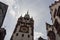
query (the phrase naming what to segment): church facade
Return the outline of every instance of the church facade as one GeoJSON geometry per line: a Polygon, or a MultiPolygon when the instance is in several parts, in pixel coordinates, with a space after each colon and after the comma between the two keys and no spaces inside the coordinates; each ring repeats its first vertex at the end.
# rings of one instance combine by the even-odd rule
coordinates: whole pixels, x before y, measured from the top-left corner
{"type": "Polygon", "coordinates": [[[34,21],[32,17],[31,19],[29,15],[27,11],[27,15],[26,13],[24,17],[20,16],[18,19],[15,29],[10,40],[34,40],[34,21]]]}
{"type": "Polygon", "coordinates": [[[59,1],[55,1],[54,4],[51,5],[50,8],[51,19],[53,24],[51,25],[47,23],[46,24],[46,28],[47,32],[48,40],[60,40],[60,0],[59,1]]]}

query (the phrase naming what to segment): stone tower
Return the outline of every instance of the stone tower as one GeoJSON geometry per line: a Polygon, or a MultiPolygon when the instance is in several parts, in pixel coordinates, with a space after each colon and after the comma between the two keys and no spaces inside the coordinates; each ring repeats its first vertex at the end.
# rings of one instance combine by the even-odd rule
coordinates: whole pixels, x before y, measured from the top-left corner
{"type": "Polygon", "coordinates": [[[26,13],[24,17],[20,16],[18,19],[15,29],[10,40],[34,40],[34,21],[32,17],[31,19],[29,15],[27,11],[27,15],[26,13]]]}
{"type": "Polygon", "coordinates": [[[51,25],[47,23],[46,22],[46,26],[47,32],[48,40],[60,40],[60,0],[59,1],[55,1],[54,4],[51,5],[50,8],[51,19],[53,24],[51,25]]]}

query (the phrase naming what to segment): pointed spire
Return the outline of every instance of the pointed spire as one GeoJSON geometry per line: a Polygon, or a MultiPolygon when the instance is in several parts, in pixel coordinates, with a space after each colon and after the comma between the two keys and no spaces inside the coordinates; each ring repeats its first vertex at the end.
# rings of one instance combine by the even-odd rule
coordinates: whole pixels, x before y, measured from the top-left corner
{"type": "Polygon", "coordinates": [[[27,12],[28,15],[29,11],[29,9],[27,12]]]}
{"type": "Polygon", "coordinates": [[[29,13],[28,15],[29,11],[28,9],[27,14],[26,13],[24,17],[26,18],[30,18],[29,13]]]}

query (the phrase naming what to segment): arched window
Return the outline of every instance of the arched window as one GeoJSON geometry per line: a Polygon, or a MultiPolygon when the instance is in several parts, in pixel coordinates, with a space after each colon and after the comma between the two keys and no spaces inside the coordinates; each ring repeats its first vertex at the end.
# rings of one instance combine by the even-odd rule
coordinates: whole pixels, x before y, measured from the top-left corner
{"type": "Polygon", "coordinates": [[[16,36],[18,36],[18,33],[16,33],[16,36]]]}
{"type": "Polygon", "coordinates": [[[54,14],[54,19],[57,13],[57,9],[55,9],[54,14]]]}
{"type": "Polygon", "coordinates": [[[31,35],[28,35],[28,39],[30,36],[31,35]]]}
{"type": "Polygon", "coordinates": [[[60,5],[58,8],[57,16],[59,16],[60,18],[60,5]]]}
{"type": "Polygon", "coordinates": [[[55,33],[53,31],[49,31],[47,35],[50,39],[51,40],[56,40],[55,37],[56,39],[55,33]]]}
{"type": "Polygon", "coordinates": [[[22,37],[24,37],[24,34],[22,34],[22,37]]]}

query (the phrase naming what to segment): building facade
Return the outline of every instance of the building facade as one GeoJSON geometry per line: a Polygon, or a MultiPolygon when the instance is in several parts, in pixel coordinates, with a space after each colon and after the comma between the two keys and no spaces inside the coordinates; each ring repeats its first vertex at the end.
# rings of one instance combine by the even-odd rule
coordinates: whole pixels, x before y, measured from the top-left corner
{"type": "Polygon", "coordinates": [[[27,11],[27,15],[26,13],[24,17],[20,16],[18,19],[15,29],[10,40],[34,40],[34,21],[32,17],[31,19],[29,15],[27,11]]]}
{"type": "Polygon", "coordinates": [[[6,34],[6,30],[3,28],[1,28],[3,24],[4,19],[7,11],[8,5],[4,4],[5,3],[0,2],[0,40],[4,40],[6,34]]]}
{"type": "Polygon", "coordinates": [[[55,1],[54,4],[51,5],[50,8],[51,19],[53,24],[51,25],[47,23],[46,22],[46,26],[47,32],[48,40],[60,40],[60,0],[59,1],[55,1]]]}

